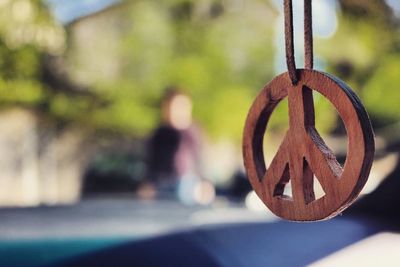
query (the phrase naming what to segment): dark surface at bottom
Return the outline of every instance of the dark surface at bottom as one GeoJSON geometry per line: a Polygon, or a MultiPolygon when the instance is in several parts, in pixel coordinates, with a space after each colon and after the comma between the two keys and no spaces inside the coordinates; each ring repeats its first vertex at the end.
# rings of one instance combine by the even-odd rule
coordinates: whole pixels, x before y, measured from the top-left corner
{"type": "Polygon", "coordinates": [[[105,266],[178,267],[182,266],[201,267],[207,266],[240,267],[275,266],[304,266],[322,258],[336,251],[378,232],[388,230],[384,225],[361,217],[340,217],[328,221],[313,223],[298,223],[284,222],[229,225],[201,228],[186,232],[167,235],[140,241],[127,242],[80,256],[76,258],[57,263],[51,266],[105,266]]]}

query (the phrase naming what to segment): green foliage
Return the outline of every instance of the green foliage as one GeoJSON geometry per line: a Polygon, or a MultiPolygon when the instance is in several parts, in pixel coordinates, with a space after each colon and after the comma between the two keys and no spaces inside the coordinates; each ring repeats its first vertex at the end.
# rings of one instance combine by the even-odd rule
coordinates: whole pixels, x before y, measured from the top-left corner
{"type": "Polygon", "coordinates": [[[0,104],[4,106],[19,105],[34,108],[40,106],[44,102],[48,95],[47,89],[41,80],[42,58],[45,53],[50,54],[62,52],[64,44],[64,30],[54,22],[47,9],[40,1],[34,0],[16,0],[14,1],[6,0],[0,2],[0,104]]]}
{"type": "Polygon", "coordinates": [[[400,58],[400,52],[398,42],[398,24],[397,19],[384,1],[362,1],[340,0],[343,10],[339,15],[339,28],[333,37],[326,40],[317,40],[317,51],[322,54],[327,61],[329,71],[335,73],[359,93],[372,119],[375,126],[383,126],[394,122],[400,119],[400,110],[397,103],[400,96],[396,89],[399,80],[400,58]]]}
{"type": "Polygon", "coordinates": [[[115,84],[110,88],[117,88],[114,90],[110,90],[103,93],[103,97],[108,103],[102,108],[95,109],[89,116],[90,122],[95,129],[110,130],[130,135],[134,134],[138,136],[143,136],[153,127],[153,123],[158,120],[157,113],[153,106],[157,106],[152,103],[153,99],[148,96],[145,91],[133,90],[131,83],[118,83],[120,84],[115,84]]]}
{"type": "Polygon", "coordinates": [[[365,104],[373,118],[376,118],[376,123],[382,125],[394,122],[400,120],[400,107],[399,103],[400,95],[400,91],[398,87],[400,83],[400,54],[392,54],[394,55],[389,55],[380,63],[375,72],[370,79],[363,92],[363,97],[365,104]]]}
{"type": "Polygon", "coordinates": [[[26,106],[31,106],[36,104],[43,100],[44,96],[41,84],[36,81],[24,80],[0,80],[0,104],[7,105],[7,106],[11,105],[18,104],[26,106]]]}

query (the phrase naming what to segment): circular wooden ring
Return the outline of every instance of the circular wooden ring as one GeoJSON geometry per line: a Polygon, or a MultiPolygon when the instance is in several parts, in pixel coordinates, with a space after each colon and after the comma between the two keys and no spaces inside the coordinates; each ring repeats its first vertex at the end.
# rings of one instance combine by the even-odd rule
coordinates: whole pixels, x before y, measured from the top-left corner
{"type": "Polygon", "coordinates": [[[273,79],[259,94],[252,106],[246,121],[243,139],[243,150],[244,162],[248,177],[253,188],[257,194],[270,210],[278,216],[292,221],[315,221],[330,218],[340,213],[356,199],[366,182],[372,165],[374,153],[374,137],[372,127],[367,112],[354,92],[343,82],[331,75],[312,70],[298,70],[299,82],[293,86],[287,73],[282,74],[273,79]],[[345,126],[348,137],[347,157],[343,168],[336,160],[335,156],[326,145],[315,129],[312,96],[312,90],[317,91],[329,100],[336,109],[345,126]],[[289,129],[276,155],[267,170],[264,162],[263,143],[266,128],[270,117],[278,103],[289,95],[289,129]],[[315,200],[312,183],[314,179],[313,174],[319,181],[325,192],[325,196],[315,200]],[[283,196],[283,187],[291,179],[293,198],[283,196]]]}

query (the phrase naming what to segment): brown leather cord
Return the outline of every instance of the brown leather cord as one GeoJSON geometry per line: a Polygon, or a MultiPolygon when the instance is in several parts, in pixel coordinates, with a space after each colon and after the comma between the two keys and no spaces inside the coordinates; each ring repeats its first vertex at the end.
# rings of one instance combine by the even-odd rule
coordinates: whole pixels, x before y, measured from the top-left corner
{"type": "MultiPolygon", "coordinates": [[[[297,75],[295,59],[294,52],[294,40],[293,17],[293,13],[292,0],[284,0],[285,33],[286,59],[288,70],[289,76],[293,84],[296,84],[298,80],[297,75]]],[[[312,17],[312,0],[304,0],[304,39],[305,61],[305,69],[313,69],[313,40],[312,17]]]]}
{"type": "Polygon", "coordinates": [[[293,33],[294,35],[293,28],[293,15],[292,0],[284,0],[284,4],[285,30],[285,36],[286,56],[286,60],[288,71],[290,78],[291,79],[293,84],[297,84],[297,79],[296,66],[294,54],[294,42],[293,33]]]}
{"type": "Polygon", "coordinates": [[[313,69],[313,37],[312,16],[312,0],[304,0],[304,38],[305,60],[305,68],[308,69],[313,69]]]}

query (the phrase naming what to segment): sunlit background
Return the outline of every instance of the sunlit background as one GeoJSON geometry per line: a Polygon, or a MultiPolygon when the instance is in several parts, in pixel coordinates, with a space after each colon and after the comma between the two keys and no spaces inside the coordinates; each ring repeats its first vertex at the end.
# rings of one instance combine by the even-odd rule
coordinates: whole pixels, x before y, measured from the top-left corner
{"type": "MultiPolygon", "coordinates": [[[[282,223],[268,211],[252,191],[246,178],[242,162],[241,137],[247,113],[252,102],[264,85],[276,75],[286,71],[283,26],[283,0],[0,0],[0,207],[0,266],[39,266],[107,247],[130,239],[146,238],[211,225],[266,223],[266,227],[282,223]],[[20,255],[28,255],[30,262],[26,263],[20,255]],[[90,243],[84,238],[100,240],[90,243]]],[[[400,2],[393,0],[313,0],[314,24],[315,68],[338,76],[355,90],[367,108],[375,130],[377,151],[373,169],[358,206],[343,216],[366,216],[383,224],[398,225],[399,183],[400,168],[398,156],[400,146],[400,2]]],[[[343,165],[347,152],[346,131],[333,106],[318,93],[314,93],[317,128],[343,165]]],[[[263,142],[267,164],[275,154],[288,126],[287,101],[281,101],[270,122],[263,142]]],[[[303,259],[299,266],[315,262],[316,266],[343,266],[360,256],[360,252],[340,252],[336,263],[334,252],[351,244],[346,242],[334,249],[323,249],[319,257],[303,259]]],[[[295,40],[297,66],[303,66],[303,1],[294,1],[295,40]]],[[[380,242],[400,245],[397,235],[383,234],[376,237],[380,242]]],[[[316,181],[315,188],[318,197],[325,194],[316,181]]],[[[260,263],[243,263],[237,266],[267,266],[260,263]]],[[[365,237],[376,232],[366,226],[365,237]]],[[[381,231],[399,231],[395,227],[381,231]]],[[[330,232],[328,225],[322,233],[330,232]]],[[[374,237],[366,243],[374,244],[374,237]]],[[[285,192],[290,195],[290,184],[285,192]]]]}

